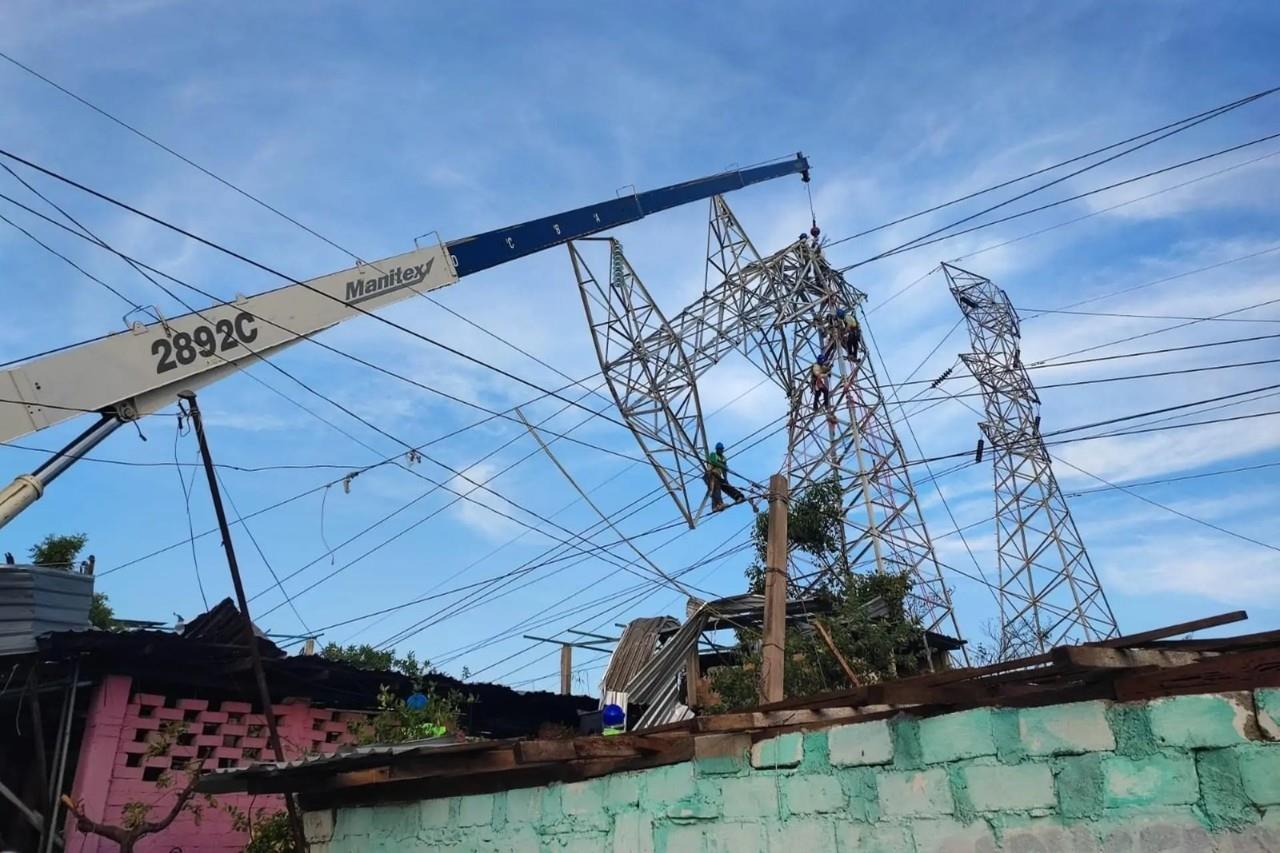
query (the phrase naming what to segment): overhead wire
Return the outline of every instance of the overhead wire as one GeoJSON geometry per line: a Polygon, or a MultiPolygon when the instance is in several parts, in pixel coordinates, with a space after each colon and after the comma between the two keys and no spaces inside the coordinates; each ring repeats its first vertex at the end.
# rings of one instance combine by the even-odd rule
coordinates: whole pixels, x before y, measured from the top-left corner
{"type": "MultiPolygon", "coordinates": [[[[298,384],[302,387],[310,392],[340,409],[355,419],[360,421],[374,430],[416,452],[421,452],[409,444],[395,436],[364,418],[343,404],[336,401],[328,397],[291,374],[272,361],[267,360],[257,353],[254,353],[259,359],[298,384]]],[[[542,517],[537,513],[512,501],[504,495],[497,491],[489,488],[485,484],[477,483],[463,471],[461,471],[437,460],[427,454],[419,454],[424,458],[436,465],[448,471],[455,477],[459,477],[474,485],[504,502],[536,518],[544,523],[549,523],[548,520],[542,517]]],[[[405,465],[400,464],[397,458],[396,464],[413,475],[425,480],[437,488],[441,488],[454,494],[487,510],[515,523],[527,526],[524,522],[485,503],[472,499],[470,496],[473,492],[468,492],[464,494],[450,487],[446,482],[433,480],[405,465]]],[[[59,208],[60,213],[61,212],[85,232],[83,236],[106,250],[125,258],[125,256],[106,243],[91,232],[59,208]]],[[[350,434],[339,429],[343,434],[366,447],[372,448],[350,434]]],[[[31,187],[32,191],[51,204],[53,204],[38,191],[31,187]]],[[[130,265],[142,272],[138,265],[130,261],[130,265]]],[[[144,272],[142,274],[151,281],[155,281],[144,272]]],[[[171,291],[166,290],[166,293],[177,298],[171,291]]],[[[272,321],[259,318],[269,323],[272,321]]],[[[544,531],[540,531],[545,535],[549,535],[544,531]]],[[[185,286],[192,287],[181,282],[185,286]]],[[[290,330],[284,330],[293,334],[290,330]]],[[[308,337],[307,340],[314,340],[308,337]]],[[[70,231],[74,234],[78,232],[70,231]]],[[[571,401],[576,405],[576,401],[571,401]]],[[[331,426],[335,426],[326,421],[331,426]]]]}
{"type": "Polygon", "coordinates": [[[1232,102],[1215,107],[1090,151],[1072,157],[995,184],[919,211],[833,241],[829,245],[834,245],[865,236],[1012,185],[1096,156],[1106,152],[1175,128],[1184,129],[1182,125],[1189,127],[1274,93],[1280,91],[1279,87],[1258,92],[1232,102]]]}

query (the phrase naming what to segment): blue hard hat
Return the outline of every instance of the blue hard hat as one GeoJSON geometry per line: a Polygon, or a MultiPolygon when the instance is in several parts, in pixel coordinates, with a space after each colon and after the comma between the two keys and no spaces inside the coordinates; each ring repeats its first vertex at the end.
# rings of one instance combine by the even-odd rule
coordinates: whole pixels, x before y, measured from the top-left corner
{"type": "Polygon", "coordinates": [[[425,709],[429,703],[428,699],[422,692],[415,692],[408,697],[405,701],[406,706],[411,710],[418,711],[425,709]]]}
{"type": "Polygon", "coordinates": [[[625,719],[625,713],[619,705],[613,704],[607,704],[602,711],[602,721],[605,726],[618,726],[622,725],[625,719]]]}
{"type": "Polygon", "coordinates": [[[836,314],[838,318],[844,318],[846,314],[846,309],[842,307],[837,309],[836,314]]]}
{"type": "Polygon", "coordinates": [[[714,449],[718,452],[724,452],[724,447],[723,443],[717,442],[714,449]]]}
{"type": "Polygon", "coordinates": [[[827,356],[825,354],[819,354],[817,358],[817,363],[820,365],[825,364],[827,360],[827,356]]]}

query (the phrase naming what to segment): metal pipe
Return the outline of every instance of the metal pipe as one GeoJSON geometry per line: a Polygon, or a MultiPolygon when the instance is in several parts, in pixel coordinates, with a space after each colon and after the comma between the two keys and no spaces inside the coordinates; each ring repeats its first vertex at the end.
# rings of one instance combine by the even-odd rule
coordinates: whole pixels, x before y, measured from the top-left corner
{"type": "MultiPolygon", "coordinates": [[[[264,671],[261,654],[252,622],[229,527],[221,497],[216,474],[195,393],[188,390],[179,393],[179,398],[186,403],[196,433],[229,568],[243,621],[244,633],[273,752],[277,761],[283,762],[285,757],[264,671]]],[[[285,801],[296,849],[303,852],[307,849],[300,816],[294,796],[286,793],[285,801]]]]}
{"type": "Polygon", "coordinates": [[[58,742],[55,754],[55,777],[52,789],[44,840],[42,847],[44,853],[51,853],[56,842],[63,846],[57,836],[57,823],[61,805],[61,797],[69,751],[70,736],[73,725],[80,664],[78,659],[74,665],[59,725],[58,742]]]}
{"type": "Polygon", "coordinates": [[[124,423],[115,414],[103,416],[101,420],[83,432],[55,454],[32,473],[18,476],[12,483],[0,491],[0,528],[5,525],[42,496],[48,485],[124,423]]]}

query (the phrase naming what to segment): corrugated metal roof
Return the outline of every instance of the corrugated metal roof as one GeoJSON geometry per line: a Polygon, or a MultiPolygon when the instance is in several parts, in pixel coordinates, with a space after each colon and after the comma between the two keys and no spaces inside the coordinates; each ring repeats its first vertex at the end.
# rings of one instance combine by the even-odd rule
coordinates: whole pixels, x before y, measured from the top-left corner
{"type": "Polygon", "coordinates": [[[6,565],[0,567],[0,654],[34,652],[37,647],[36,637],[47,632],[82,629],[89,627],[89,612],[94,586],[93,576],[63,569],[6,565]]]}

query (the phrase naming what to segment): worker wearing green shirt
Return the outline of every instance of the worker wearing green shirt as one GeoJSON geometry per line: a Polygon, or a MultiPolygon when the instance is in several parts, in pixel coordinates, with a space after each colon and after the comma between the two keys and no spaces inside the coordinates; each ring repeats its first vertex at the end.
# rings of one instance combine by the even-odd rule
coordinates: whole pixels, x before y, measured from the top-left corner
{"type": "Polygon", "coordinates": [[[722,494],[726,494],[737,503],[741,503],[746,499],[742,492],[727,482],[729,471],[723,443],[716,443],[714,451],[708,452],[706,459],[707,468],[704,477],[711,500],[711,507],[713,512],[718,512],[724,509],[724,504],[722,494]]]}

